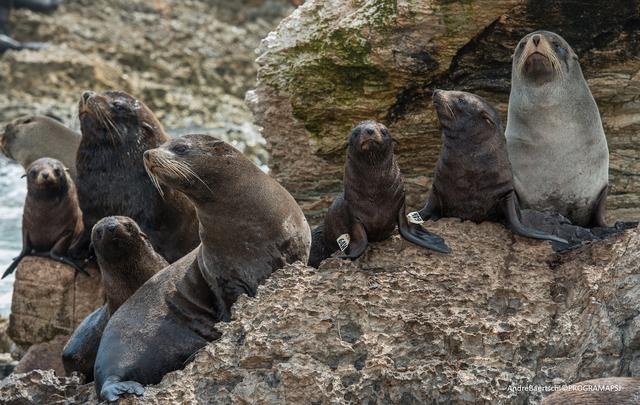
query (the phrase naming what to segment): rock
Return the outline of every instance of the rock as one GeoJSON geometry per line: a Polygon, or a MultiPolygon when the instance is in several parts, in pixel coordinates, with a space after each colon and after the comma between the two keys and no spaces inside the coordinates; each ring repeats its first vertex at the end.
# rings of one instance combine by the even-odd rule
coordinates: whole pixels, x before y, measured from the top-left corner
{"type": "Polygon", "coordinates": [[[19,265],[16,272],[8,333],[9,337],[20,346],[26,347],[39,343],[47,342],[59,335],[70,335],[78,324],[90,313],[104,303],[104,293],[102,287],[100,273],[97,268],[86,268],[91,276],[76,272],[72,267],[49,259],[34,257],[26,257],[19,265]]]}
{"type": "Polygon", "coordinates": [[[504,127],[510,87],[511,55],[519,39],[529,32],[542,28],[557,32],[566,38],[580,56],[583,70],[600,108],[609,142],[611,162],[610,219],[636,220],[640,214],[640,166],[637,159],[640,128],[640,61],[637,57],[640,43],[640,11],[635,3],[622,0],[580,2],[579,6],[558,0],[531,2],[521,0],[482,2],[459,2],[368,0],[349,1],[311,0],[292,13],[261,43],[257,87],[246,96],[270,148],[273,173],[303,205],[306,211],[317,219],[341,189],[345,141],[350,129],[361,119],[375,119],[384,122],[400,143],[398,150],[400,165],[407,180],[408,204],[417,208],[424,203],[440,148],[440,134],[430,95],[434,88],[466,90],[477,93],[491,101],[501,111],[504,127]]]}
{"type": "Polygon", "coordinates": [[[82,379],[75,373],[70,377],[57,377],[52,370],[37,370],[24,374],[13,374],[7,378],[0,382],[0,403],[7,405],[44,405],[91,404],[97,403],[93,384],[87,385],[82,385],[82,379]]]}
{"type": "Polygon", "coordinates": [[[246,153],[264,163],[266,159],[263,140],[243,100],[245,92],[254,86],[256,73],[255,50],[260,40],[293,8],[287,0],[255,0],[232,3],[216,0],[159,0],[150,2],[146,0],[78,0],[65,2],[55,13],[48,15],[19,10],[12,13],[11,20],[17,40],[46,41],[51,46],[41,51],[6,52],[0,59],[0,123],[24,114],[51,112],[62,118],[71,126],[77,126],[77,103],[82,90],[124,89],[144,101],[158,116],[170,133],[189,131],[206,131],[233,143],[246,153]]]}
{"type": "Polygon", "coordinates": [[[70,337],[69,335],[60,335],[48,342],[36,344],[31,346],[17,364],[14,371],[16,373],[26,373],[35,370],[53,370],[59,376],[65,376],[66,374],[62,360],[62,355],[63,349],[70,337]]]}
{"type": "Polygon", "coordinates": [[[603,376],[638,375],[640,367],[640,284],[640,230],[632,230],[609,240],[596,242],[564,255],[554,254],[548,243],[518,237],[496,224],[442,220],[427,226],[447,239],[454,252],[449,255],[436,254],[410,244],[396,235],[386,242],[373,244],[362,258],[354,262],[329,259],[316,270],[298,263],[277,271],[260,288],[256,298],[241,297],[233,309],[233,321],[220,325],[223,337],[205,348],[186,369],[168,374],[158,386],[148,387],[143,398],[127,398],[122,404],[213,403],[378,403],[539,404],[544,393],[522,390],[526,385],[561,385],[603,376]]]}
{"type": "Polygon", "coordinates": [[[7,331],[9,324],[9,319],[0,316],[0,380],[6,377],[13,371],[17,363],[13,358],[11,353],[16,349],[15,345],[7,335],[7,331]]]}

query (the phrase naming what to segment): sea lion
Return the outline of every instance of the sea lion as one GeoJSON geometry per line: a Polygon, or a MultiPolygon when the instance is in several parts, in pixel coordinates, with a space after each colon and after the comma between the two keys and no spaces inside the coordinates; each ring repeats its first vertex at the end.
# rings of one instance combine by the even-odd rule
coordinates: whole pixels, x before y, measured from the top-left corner
{"type": "Polygon", "coordinates": [[[89,254],[91,228],[101,219],[108,216],[119,215],[132,218],[148,236],[156,251],[170,262],[175,262],[199,245],[198,222],[194,207],[184,195],[172,189],[156,188],[146,171],[143,161],[143,152],[157,147],[170,139],[153,113],[146,105],[128,94],[120,91],[108,91],[102,94],[86,91],[82,94],[79,104],[79,114],[82,136],[77,155],[78,193],[81,208],[84,214],[85,228],[82,237],[72,248],[72,256],[85,259],[89,254]]]}
{"type": "Polygon", "coordinates": [[[598,108],[583,76],[577,56],[567,42],[557,34],[546,31],[536,31],[524,37],[518,44],[513,57],[512,82],[506,130],[507,147],[513,170],[515,187],[522,207],[559,213],[568,218],[573,224],[585,227],[596,226],[605,227],[605,207],[608,185],[608,171],[609,161],[608,148],[598,108]]]}
{"type": "Polygon", "coordinates": [[[80,134],[68,128],[58,121],[48,116],[27,116],[18,118],[7,124],[3,132],[0,136],[0,150],[7,158],[17,161],[26,169],[36,160],[45,157],[56,159],[62,162],[65,167],[69,169],[69,173],[74,181],[77,177],[76,172],[76,155],[81,138],[80,134]]]}
{"type": "Polygon", "coordinates": [[[402,237],[411,242],[420,246],[447,254],[450,250],[442,238],[429,232],[420,226],[408,222],[405,213],[405,195],[404,182],[394,152],[394,141],[386,127],[374,121],[363,121],[353,129],[348,139],[348,149],[344,175],[344,193],[335,200],[329,209],[322,225],[314,230],[309,266],[318,267],[321,262],[339,249],[346,253],[345,258],[354,259],[363,254],[369,241],[373,242],[382,241],[388,238],[397,226],[402,237]]]}
{"type": "Polygon", "coordinates": [[[230,320],[230,308],[240,294],[255,296],[258,285],[274,271],[288,263],[307,260],[311,238],[310,230],[303,213],[291,195],[277,182],[231,145],[208,135],[186,135],[144,153],[145,164],[152,176],[165,187],[184,193],[195,205],[200,223],[200,247],[152,277],[122,305],[109,321],[102,336],[94,369],[96,388],[101,398],[112,402],[125,393],[142,394],[144,385],[158,383],[167,372],[181,368],[190,357],[210,341],[219,337],[215,323],[230,320]]]}
{"type": "Polygon", "coordinates": [[[553,393],[547,397],[542,401],[541,405],[636,405],[640,403],[640,378],[636,377],[611,377],[588,380],[571,385],[553,393]]]}
{"type": "Polygon", "coordinates": [[[83,228],[82,213],[79,207],[75,186],[62,163],[58,160],[47,158],[41,158],[32,163],[25,174],[27,178],[27,193],[22,221],[22,238],[23,244],[21,253],[6,270],[2,278],[12,273],[23,258],[29,255],[47,257],[72,266],[77,270],[89,274],[74,261],[67,257],[69,246],[81,233],[83,228]]]}
{"type": "Polygon", "coordinates": [[[566,243],[566,240],[526,227],[521,223],[517,197],[514,190],[513,179],[499,116],[493,107],[479,96],[467,92],[434,90],[433,102],[442,130],[442,148],[435,170],[433,184],[424,208],[417,213],[413,212],[408,215],[410,221],[420,223],[428,219],[436,220],[443,217],[455,217],[476,222],[491,221],[504,221],[514,233],[528,237],[566,243]]]}
{"type": "Polygon", "coordinates": [[[67,342],[62,357],[67,374],[76,371],[85,375],[88,381],[93,380],[93,370],[98,347],[102,333],[109,319],[122,304],[143,284],[156,273],[167,266],[168,262],[154,250],[147,237],[131,218],[115,216],[104,218],[95,225],[92,231],[92,243],[101,273],[106,299],[106,303],[84,319],[67,342]]]}

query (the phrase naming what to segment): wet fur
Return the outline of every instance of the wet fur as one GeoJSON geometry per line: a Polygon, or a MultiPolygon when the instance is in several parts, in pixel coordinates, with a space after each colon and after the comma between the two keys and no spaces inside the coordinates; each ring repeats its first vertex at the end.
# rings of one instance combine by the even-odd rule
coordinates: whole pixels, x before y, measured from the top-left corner
{"type": "Polygon", "coordinates": [[[82,138],[77,157],[78,179],[78,193],[86,224],[82,240],[72,249],[75,255],[81,257],[88,255],[91,228],[102,218],[114,215],[120,215],[132,218],[148,236],[155,249],[171,263],[190,252],[199,244],[197,219],[194,207],[182,194],[169,189],[160,194],[145,170],[143,162],[143,154],[146,150],[154,148],[169,140],[157,118],[143,103],[122,92],[107,92],[102,95],[94,95],[81,100],[79,108],[82,133],[82,138]],[[116,108],[118,102],[121,109],[116,108]]]}
{"type": "Polygon", "coordinates": [[[300,208],[288,192],[232,146],[207,135],[185,135],[145,154],[146,166],[166,191],[170,189],[183,191],[196,207],[201,225],[200,234],[202,246],[154,276],[126,301],[111,318],[103,334],[95,364],[96,389],[103,399],[116,399],[125,392],[142,394],[144,385],[158,383],[167,372],[181,368],[200,349],[220,335],[215,326],[217,322],[230,320],[230,308],[241,294],[255,295],[259,284],[275,270],[288,263],[307,260],[311,236],[308,225],[300,208]],[[186,164],[194,171],[192,176],[174,171],[177,162],[186,164]]]}

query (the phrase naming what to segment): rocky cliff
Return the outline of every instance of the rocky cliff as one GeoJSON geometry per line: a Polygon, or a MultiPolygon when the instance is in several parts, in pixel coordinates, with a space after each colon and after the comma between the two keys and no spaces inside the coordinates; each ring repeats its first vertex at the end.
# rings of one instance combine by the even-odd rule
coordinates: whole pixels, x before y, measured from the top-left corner
{"type": "Polygon", "coordinates": [[[611,153],[610,220],[640,217],[640,192],[638,151],[640,126],[640,2],[619,0],[563,1],[558,0],[450,1],[376,0],[339,1],[314,0],[307,2],[281,23],[276,31],[263,40],[260,50],[257,88],[246,96],[270,146],[273,172],[313,216],[319,216],[341,188],[341,175],[344,158],[343,147],[350,128],[363,118],[383,121],[399,141],[400,165],[407,178],[409,203],[412,207],[421,206],[425,200],[434,166],[440,150],[440,136],[430,94],[434,88],[466,90],[480,94],[497,106],[506,125],[506,110],[510,88],[511,55],[517,43],[525,34],[540,28],[558,32],[573,46],[580,58],[585,75],[601,111],[611,153]]]}
{"type": "MultiPolygon", "coordinates": [[[[453,251],[451,255],[436,254],[412,245],[395,236],[389,241],[373,245],[361,260],[353,262],[330,259],[317,270],[296,263],[276,272],[260,289],[256,298],[242,297],[234,307],[232,322],[221,325],[222,338],[202,351],[184,370],[168,374],[160,385],[148,388],[144,398],[128,398],[123,404],[212,403],[375,403],[538,404],[544,394],[521,390],[528,385],[552,386],[603,376],[637,375],[640,371],[640,284],[640,230],[630,231],[611,240],[594,243],[563,255],[554,254],[547,243],[516,237],[499,225],[443,220],[428,226],[448,239],[453,251]]],[[[58,379],[44,372],[14,375],[0,385],[0,402],[11,404],[35,404],[45,390],[76,399],[67,403],[96,403],[92,385],[80,386],[78,379],[58,379]]]]}

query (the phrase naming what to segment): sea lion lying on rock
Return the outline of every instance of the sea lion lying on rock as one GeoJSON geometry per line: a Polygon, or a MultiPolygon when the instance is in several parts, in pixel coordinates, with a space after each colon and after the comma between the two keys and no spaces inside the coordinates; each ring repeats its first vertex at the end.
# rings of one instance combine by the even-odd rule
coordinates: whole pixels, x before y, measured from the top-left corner
{"type": "Polygon", "coordinates": [[[26,169],[35,161],[43,157],[47,157],[59,160],[68,169],[72,179],[76,180],[76,155],[81,138],[80,134],[68,128],[57,120],[47,116],[26,116],[14,120],[7,124],[3,132],[0,136],[0,150],[6,157],[19,163],[26,169]]]}
{"type": "Polygon", "coordinates": [[[442,129],[443,147],[435,169],[433,184],[424,209],[408,214],[410,222],[421,223],[428,219],[436,220],[443,217],[455,217],[476,222],[491,221],[504,221],[513,232],[521,236],[558,242],[566,244],[566,240],[525,226],[521,223],[518,202],[514,188],[513,179],[499,116],[492,106],[479,96],[467,92],[434,90],[433,101],[442,129]]]}
{"type": "Polygon", "coordinates": [[[81,125],[82,137],[77,156],[78,179],[77,183],[80,205],[84,214],[85,228],[82,237],[72,248],[72,256],[85,259],[89,254],[91,228],[101,219],[108,216],[119,215],[132,218],[148,236],[156,251],[170,262],[176,261],[199,245],[198,222],[194,207],[184,195],[172,189],[156,188],[146,171],[143,162],[143,152],[157,147],[170,139],[151,110],[143,103],[126,93],[118,91],[109,91],[99,94],[87,91],[82,94],[79,104],[79,116],[81,125]]]}
{"type": "Polygon", "coordinates": [[[93,372],[96,355],[102,333],[109,319],[122,304],[141,286],[150,278],[163,268],[168,266],[168,262],[154,250],[147,237],[132,219],[125,217],[107,217],[98,222],[92,230],[92,243],[100,269],[106,298],[106,304],[96,310],[83,320],[68,341],[63,352],[63,364],[68,375],[75,371],[85,374],[87,381],[93,380],[93,372]]]}
{"type": "Polygon", "coordinates": [[[207,135],[186,135],[144,153],[145,165],[157,183],[187,196],[197,209],[202,243],[200,247],[155,275],[137,290],[113,315],[105,328],[98,350],[94,372],[97,391],[102,399],[113,401],[126,393],[142,395],[144,385],[158,383],[167,372],[181,368],[194,353],[219,336],[214,324],[230,319],[231,307],[240,294],[255,295],[259,284],[275,270],[295,261],[307,262],[311,236],[305,217],[292,196],[279,184],[229,144],[207,135]]]}
{"type": "Polygon", "coordinates": [[[566,41],[557,34],[546,31],[537,31],[525,36],[518,44],[513,56],[512,77],[506,131],[507,147],[513,170],[515,189],[523,208],[559,213],[570,220],[572,224],[584,227],[598,226],[605,227],[605,209],[608,184],[609,159],[607,142],[597,106],[585,80],[576,54],[566,41]]]}
{"type": "Polygon", "coordinates": [[[318,267],[321,261],[329,257],[337,250],[345,251],[345,258],[355,259],[363,254],[369,242],[383,241],[388,238],[397,226],[402,237],[411,242],[420,246],[447,254],[450,250],[442,238],[427,231],[419,225],[409,223],[405,215],[405,195],[404,182],[394,154],[394,141],[385,126],[373,121],[363,121],[354,128],[349,136],[347,158],[344,175],[344,193],[336,199],[327,212],[323,224],[314,230],[309,266],[318,267]]]}
{"type": "Polygon", "coordinates": [[[70,245],[81,234],[83,227],[83,217],[78,202],[75,186],[66,169],[60,161],[48,158],[41,158],[31,164],[26,172],[28,190],[25,202],[22,223],[22,250],[19,255],[6,270],[2,278],[12,273],[24,257],[30,255],[50,258],[72,266],[77,270],[88,274],[81,266],[67,256],[70,245]]]}

